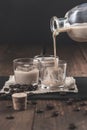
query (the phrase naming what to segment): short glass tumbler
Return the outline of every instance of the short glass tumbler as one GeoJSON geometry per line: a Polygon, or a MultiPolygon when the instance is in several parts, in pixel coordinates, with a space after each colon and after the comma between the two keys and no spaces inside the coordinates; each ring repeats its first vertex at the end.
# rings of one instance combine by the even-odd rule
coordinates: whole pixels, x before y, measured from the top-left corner
{"type": "MultiPolygon", "coordinates": [[[[42,86],[42,84],[41,84],[43,69],[44,71],[46,67],[51,66],[49,67],[53,66],[51,67],[55,66],[55,63],[58,67],[58,63],[59,59],[57,55],[55,60],[55,57],[52,55],[47,55],[41,56],[43,55],[38,55],[34,57],[34,63],[37,64],[37,65],[39,69],[39,84],[41,88],[42,86]]],[[[48,87],[44,87],[42,88],[46,88],[48,87]]]]}
{"type": "Polygon", "coordinates": [[[14,71],[15,80],[17,84],[28,84],[26,85],[34,84],[38,84],[39,72],[37,65],[34,64],[33,58],[20,58],[16,59],[13,61],[14,71]]]}
{"type": "Polygon", "coordinates": [[[44,88],[49,89],[54,89],[60,87],[64,87],[66,75],[66,69],[67,63],[65,61],[61,60],[58,61],[58,66],[52,65],[48,64],[50,65],[45,65],[44,63],[44,67],[42,64],[40,79],[41,77],[41,88],[44,89],[44,88]]]}
{"type": "MultiPolygon", "coordinates": [[[[49,65],[54,65],[55,63],[55,57],[52,55],[42,55],[44,56],[40,55],[38,55],[34,57],[34,61],[35,61],[35,59],[37,64],[37,60],[41,62],[39,63],[42,63],[44,65],[45,64],[46,65],[51,64],[49,65]]],[[[59,59],[57,55],[56,57],[56,61],[58,64],[59,59]]]]}

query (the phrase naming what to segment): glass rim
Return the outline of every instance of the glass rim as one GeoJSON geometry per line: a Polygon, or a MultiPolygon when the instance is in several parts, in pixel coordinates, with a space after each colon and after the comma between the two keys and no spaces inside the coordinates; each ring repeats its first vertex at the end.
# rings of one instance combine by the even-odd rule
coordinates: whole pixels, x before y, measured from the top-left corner
{"type": "MultiPolygon", "coordinates": [[[[34,58],[45,57],[51,57],[56,58],[54,57],[56,56],[52,55],[46,54],[48,55],[38,55],[34,56],[34,58]]],[[[59,59],[59,57],[57,56],[55,57],[59,59]]]]}
{"type": "Polygon", "coordinates": [[[30,62],[28,60],[34,61],[33,60],[33,58],[30,58],[27,57],[23,58],[17,58],[13,60],[13,63],[19,63],[26,62],[30,62]]]}
{"type": "Polygon", "coordinates": [[[67,66],[67,64],[66,60],[60,60],[59,58],[58,64],[66,64],[67,66]]]}

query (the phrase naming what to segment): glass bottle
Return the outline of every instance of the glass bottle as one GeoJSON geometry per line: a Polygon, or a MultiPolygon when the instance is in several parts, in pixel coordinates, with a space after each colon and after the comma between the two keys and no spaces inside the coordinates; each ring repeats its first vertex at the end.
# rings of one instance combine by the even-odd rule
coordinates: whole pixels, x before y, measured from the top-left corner
{"type": "Polygon", "coordinates": [[[66,13],[64,18],[58,18],[55,16],[51,18],[50,23],[50,27],[52,32],[56,35],[57,35],[62,32],[67,32],[71,39],[72,39],[79,42],[87,42],[87,3],[83,3],[85,4],[81,4],[73,8],[66,13]]]}

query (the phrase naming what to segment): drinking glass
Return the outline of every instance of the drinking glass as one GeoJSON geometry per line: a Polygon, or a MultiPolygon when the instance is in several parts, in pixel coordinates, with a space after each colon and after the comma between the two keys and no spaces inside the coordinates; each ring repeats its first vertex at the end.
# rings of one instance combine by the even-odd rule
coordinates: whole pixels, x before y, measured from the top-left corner
{"type": "Polygon", "coordinates": [[[38,84],[39,72],[38,66],[35,64],[34,63],[33,58],[19,58],[17,59],[16,59],[13,61],[14,71],[15,80],[17,84],[29,84],[27,85],[34,84],[38,84]]]}
{"type": "Polygon", "coordinates": [[[50,64],[45,64],[43,65],[42,61],[41,63],[42,65],[40,74],[41,84],[41,88],[44,89],[44,88],[47,89],[54,89],[59,87],[63,88],[65,83],[66,73],[66,69],[67,63],[65,61],[61,60],[58,61],[58,66],[53,65],[49,63],[50,64]]]}
{"type": "Polygon", "coordinates": [[[39,69],[39,83],[41,84],[39,84],[41,88],[50,88],[47,86],[43,86],[42,83],[42,79],[43,71],[45,71],[46,67],[54,67],[55,65],[58,66],[58,63],[59,59],[57,55],[56,58],[52,55],[46,55],[44,56],[38,55],[34,57],[34,61],[35,60],[39,59],[37,60],[40,62],[37,63],[38,62],[36,61],[36,64],[39,64],[38,65],[39,69]]]}
{"type": "Polygon", "coordinates": [[[56,60],[56,63],[58,64],[59,59],[57,55],[55,60],[55,58],[54,55],[45,55],[41,56],[43,55],[38,55],[34,57],[34,63],[38,66],[39,70],[43,64],[43,66],[46,65],[44,66],[48,65],[47,66],[50,64],[52,66],[54,66],[56,60]]]}

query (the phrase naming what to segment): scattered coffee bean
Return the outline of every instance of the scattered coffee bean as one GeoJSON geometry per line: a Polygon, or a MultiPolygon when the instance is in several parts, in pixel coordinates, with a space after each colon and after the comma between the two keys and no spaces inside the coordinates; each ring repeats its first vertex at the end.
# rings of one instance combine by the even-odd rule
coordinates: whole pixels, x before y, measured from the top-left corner
{"type": "Polygon", "coordinates": [[[50,103],[46,105],[46,109],[49,110],[50,110],[54,109],[54,105],[50,103]]]}
{"type": "Polygon", "coordinates": [[[18,93],[23,92],[21,89],[15,89],[15,93],[18,93]]]}
{"type": "MultiPolygon", "coordinates": [[[[33,91],[37,90],[38,86],[39,85],[30,85],[22,84],[24,85],[16,84],[15,85],[11,85],[9,86],[10,90],[10,94],[22,92],[29,91],[33,91]]],[[[7,89],[6,87],[4,91],[7,91],[7,89]]]]}
{"type": "Polygon", "coordinates": [[[27,100],[27,104],[30,104],[29,100],[28,102],[27,100]]]}
{"type": "Polygon", "coordinates": [[[33,96],[34,94],[35,93],[32,92],[28,93],[28,96],[33,96]]]}
{"type": "Polygon", "coordinates": [[[9,90],[9,88],[4,88],[4,91],[8,92],[9,90]]]}
{"type": "Polygon", "coordinates": [[[33,91],[37,90],[38,86],[39,85],[34,85],[33,87],[33,91]]]}
{"type": "Polygon", "coordinates": [[[72,130],[76,129],[77,128],[75,124],[74,123],[70,123],[72,124],[69,124],[69,129],[72,130]]]}
{"type": "Polygon", "coordinates": [[[68,88],[68,90],[75,90],[75,87],[70,87],[72,88],[68,88]]]}
{"type": "Polygon", "coordinates": [[[53,117],[57,117],[59,114],[59,112],[57,111],[53,111],[52,116],[53,117]]]}
{"type": "Polygon", "coordinates": [[[27,88],[28,86],[28,91],[34,91],[35,89],[33,85],[28,85],[27,88]]]}
{"type": "Polygon", "coordinates": [[[37,109],[36,112],[39,113],[43,113],[45,111],[42,109],[37,109]]]}
{"type": "Polygon", "coordinates": [[[84,111],[84,115],[87,115],[87,107],[84,111]]]}
{"type": "Polygon", "coordinates": [[[10,91],[10,95],[11,94],[15,93],[14,89],[11,89],[10,91]]]}
{"type": "Polygon", "coordinates": [[[82,109],[80,107],[76,106],[76,108],[75,106],[73,110],[77,112],[78,112],[82,109]]]}
{"type": "Polygon", "coordinates": [[[31,101],[32,106],[33,105],[36,105],[38,103],[35,101],[31,101]]]}
{"type": "Polygon", "coordinates": [[[14,116],[10,115],[7,115],[6,118],[7,119],[11,120],[14,119],[14,116]]]}
{"type": "Polygon", "coordinates": [[[15,84],[14,87],[16,88],[20,88],[21,85],[19,84],[15,84]]]}
{"type": "Polygon", "coordinates": [[[82,107],[87,105],[85,102],[82,102],[78,105],[81,106],[82,106],[82,107]]]}
{"type": "Polygon", "coordinates": [[[47,89],[47,86],[44,86],[44,89],[47,89]]]}
{"type": "Polygon", "coordinates": [[[11,107],[12,109],[12,105],[7,105],[6,107],[10,109],[11,107]]]}
{"type": "Polygon", "coordinates": [[[13,85],[9,85],[9,88],[13,89],[15,86],[13,85]]]}
{"type": "Polygon", "coordinates": [[[28,85],[23,84],[25,85],[20,85],[20,89],[23,90],[28,90],[28,85]]]}
{"type": "Polygon", "coordinates": [[[72,105],[73,103],[73,99],[70,99],[66,101],[67,106],[68,105],[72,105]]]}

